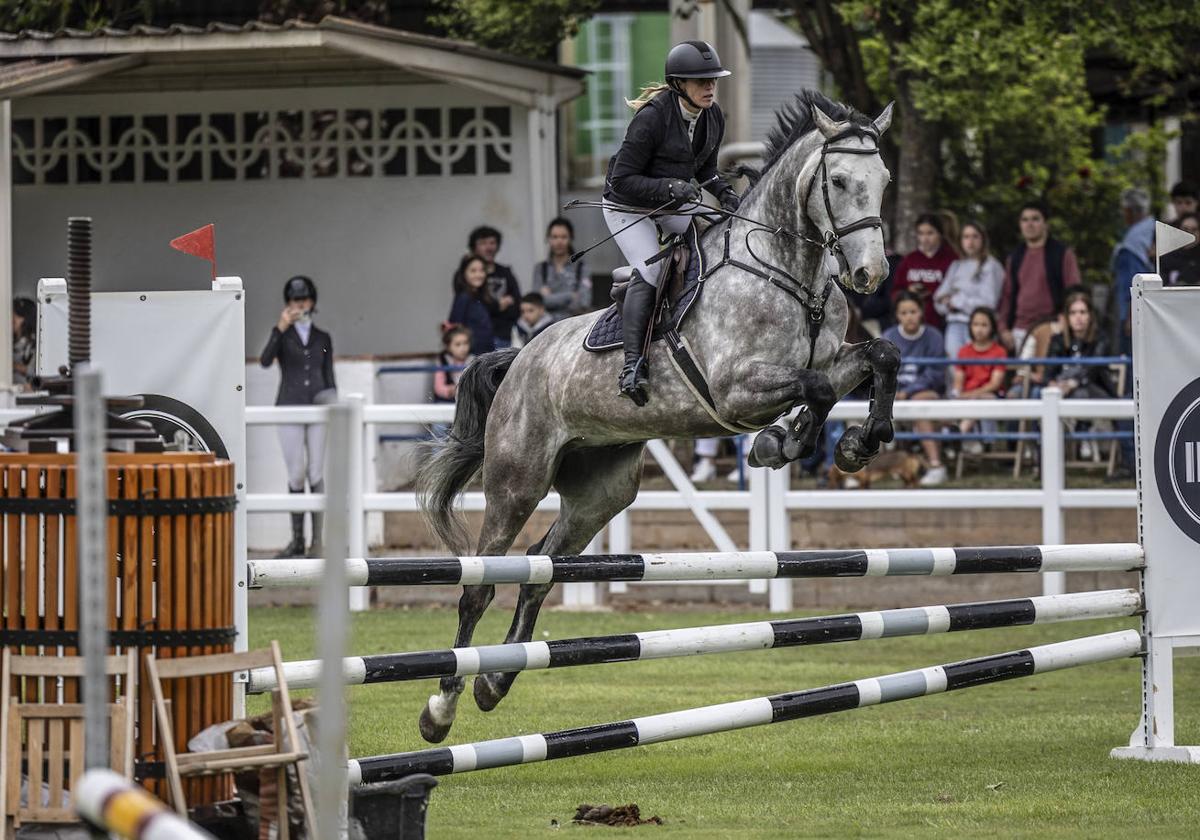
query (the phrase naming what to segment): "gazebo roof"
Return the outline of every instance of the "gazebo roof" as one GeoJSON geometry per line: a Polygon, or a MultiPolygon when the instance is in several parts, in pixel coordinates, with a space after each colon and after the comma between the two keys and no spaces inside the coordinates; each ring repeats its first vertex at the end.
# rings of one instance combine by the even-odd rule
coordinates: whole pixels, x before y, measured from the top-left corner
{"type": "Polygon", "coordinates": [[[411,78],[461,84],[530,107],[551,108],[582,94],[584,71],[552,63],[527,59],[457,41],[398,30],[329,16],[316,23],[294,20],[276,24],[253,21],[240,26],[213,22],[204,28],[181,25],[158,27],[140,25],[125,29],[107,27],[91,31],[64,29],[52,33],[28,30],[17,33],[0,33],[0,98],[18,98],[87,85],[112,90],[143,90],[216,89],[266,83],[270,86],[363,83],[411,78]]]}

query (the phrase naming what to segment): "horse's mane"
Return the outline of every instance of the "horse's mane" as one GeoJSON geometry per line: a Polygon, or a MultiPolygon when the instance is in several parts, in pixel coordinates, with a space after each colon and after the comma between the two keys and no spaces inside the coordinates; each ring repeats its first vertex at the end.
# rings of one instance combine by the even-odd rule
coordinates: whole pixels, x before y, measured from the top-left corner
{"type": "Polygon", "coordinates": [[[812,115],[812,107],[818,107],[835,122],[849,122],[852,130],[861,127],[861,136],[875,136],[870,118],[852,107],[832,100],[816,90],[806,89],[795,95],[792,101],[784,103],[775,113],[775,124],[767,133],[762,167],[758,169],[744,166],[739,166],[734,174],[748,176],[753,186],[779,161],[787,150],[803,136],[817,128],[812,115]]]}

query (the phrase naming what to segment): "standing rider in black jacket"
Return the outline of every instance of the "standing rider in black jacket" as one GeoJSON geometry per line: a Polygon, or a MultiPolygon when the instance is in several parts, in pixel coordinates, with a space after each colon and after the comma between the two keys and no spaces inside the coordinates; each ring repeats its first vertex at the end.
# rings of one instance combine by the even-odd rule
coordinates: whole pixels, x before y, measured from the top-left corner
{"type": "Polygon", "coordinates": [[[665,62],[665,84],[649,87],[631,105],[637,112],[628,127],[622,145],[608,165],[604,201],[634,211],[627,212],[606,206],[603,213],[610,230],[616,232],[650,210],[673,201],[672,207],[654,219],[644,218],[614,237],[633,270],[622,308],[624,363],[619,380],[620,393],[642,407],[648,401],[647,340],[659,283],[667,261],[646,262],[661,250],[657,228],[670,233],[682,233],[692,221],[692,214],[703,209],[700,185],[716,195],[725,211],[735,212],[740,200],[736,190],[717,176],[717,158],[725,127],[723,112],[715,103],[716,79],[729,75],[712,46],[702,41],[685,41],[672,48],[665,62]]]}

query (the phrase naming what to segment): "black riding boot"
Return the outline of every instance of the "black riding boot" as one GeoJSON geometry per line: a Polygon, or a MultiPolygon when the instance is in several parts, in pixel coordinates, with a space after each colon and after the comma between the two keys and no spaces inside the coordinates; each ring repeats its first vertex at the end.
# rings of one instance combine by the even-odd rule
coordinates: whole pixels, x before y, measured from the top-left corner
{"type": "Polygon", "coordinates": [[[646,352],[648,332],[651,327],[657,294],[657,290],[642,279],[638,272],[634,270],[626,291],[622,308],[624,363],[619,379],[619,391],[622,396],[630,398],[638,406],[644,406],[648,400],[648,363],[646,352]]]}
{"type": "MultiPolygon", "coordinates": [[[[315,511],[310,514],[311,518],[311,541],[308,549],[307,558],[321,558],[323,554],[323,527],[324,513],[315,511]]],[[[311,486],[311,492],[318,494],[324,493],[324,481],[319,481],[311,486]]]]}
{"type": "MultiPolygon", "coordinates": [[[[276,559],[297,558],[305,557],[304,523],[304,513],[291,513],[292,538],[288,545],[276,555],[276,559]]],[[[299,490],[289,488],[290,493],[304,493],[303,487],[299,490]]]]}

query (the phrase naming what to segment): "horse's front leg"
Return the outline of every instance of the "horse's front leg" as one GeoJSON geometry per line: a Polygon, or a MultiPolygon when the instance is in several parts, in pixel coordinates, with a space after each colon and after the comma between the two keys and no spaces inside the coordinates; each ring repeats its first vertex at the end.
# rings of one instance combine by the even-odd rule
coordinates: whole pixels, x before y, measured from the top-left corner
{"type": "Polygon", "coordinates": [[[880,444],[894,440],[893,407],[897,386],[897,375],[901,362],[899,352],[892,343],[884,339],[874,339],[855,345],[842,345],[829,371],[829,377],[839,399],[851,391],[869,376],[873,377],[868,418],[862,426],[850,426],[839,440],[835,453],[835,461],[839,469],[848,472],[858,471],[880,453],[880,444]]]}
{"type": "Polygon", "coordinates": [[[778,469],[794,461],[809,457],[815,451],[822,427],[837,398],[834,387],[824,372],[801,368],[770,365],[762,365],[740,384],[758,403],[801,407],[796,417],[786,423],[769,426],[756,436],[748,461],[751,466],[778,469]]]}

